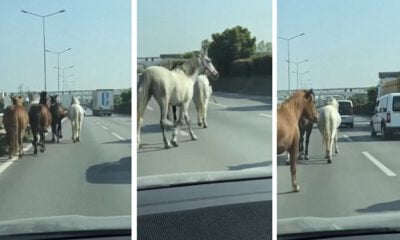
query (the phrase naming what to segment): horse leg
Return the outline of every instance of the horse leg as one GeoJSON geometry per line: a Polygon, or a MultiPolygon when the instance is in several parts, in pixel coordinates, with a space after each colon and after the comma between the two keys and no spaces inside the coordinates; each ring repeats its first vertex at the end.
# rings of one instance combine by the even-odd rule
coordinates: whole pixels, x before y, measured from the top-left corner
{"type": "Polygon", "coordinates": [[[76,141],[76,137],[75,139],[76,133],[76,124],[75,120],[71,120],[72,135],[72,139],[74,144],[76,141]]]}
{"type": "Polygon", "coordinates": [[[76,124],[77,131],[76,132],[77,136],[76,140],[78,141],[76,142],[80,142],[80,135],[82,120],[82,116],[79,116],[78,118],[78,122],[76,124]]]}
{"type": "Polygon", "coordinates": [[[52,134],[52,142],[55,143],[55,136],[57,133],[56,127],[56,123],[54,120],[51,124],[52,134]]]}
{"type": "Polygon", "coordinates": [[[338,139],[338,134],[336,131],[334,143],[335,147],[335,153],[338,154],[339,152],[339,148],[337,143],[338,139]]]}
{"type": "Polygon", "coordinates": [[[161,116],[160,119],[160,125],[162,132],[163,140],[165,148],[168,149],[172,147],[171,143],[170,142],[167,138],[165,132],[167,125],[168,127],[167,121],[168,105],[169,107],[168,101],[165,99],[157,99],[158,104],[159,104],[161,116]]]}
{"type": "Polygon", "coordinates": [[[23,140],[25,133],[25,129],[21,128],[20,130],[19,128],[19,133],[18,137],[19,143],[18,142],[19,146],[19,158],[22,158],[23,154],[23,140]]]}
{"type": "Polygon", "coordinates": [[[306,131],[306,137],[305,142],[306,140],[305,151],[305,160],[309,160],[309,156],[308,151],[310,136],[312,131],[312,128],[308,129],[306,131]]]}
{"type": "MultiPolygon", "coordinates": [[[[296,175],[297,167],[297,161],[298,155],[297,157],[298,151],[298,140],[296,141],[296,137],[295,137],[291,148],[289,149],[290,159],[290,168],[291,174],[292,186],[293,192],[298,192],[300,188],[298,184],[297,183],[296,175]]],[[[298,139],[298,136],[297,138],[298,139]]]]}
{"type": "Polygon", "coordinates": [[[40,134],[41,147],[40,150],[42,153],[45,151],[45,135],[44,130],[40,130],[39,134],[40,134]]]}
{"type": "Polygon", "coordinates": [[[62,138],[62,128],[61,124],[62,126],[61,118],[57,120],[57,143],[60,143],[60,139],[62,138]]]}
{"type": "MultiPolygon", "coordinates": [[[[137,149],[141,148],[140,147],[140,137],[141,127],[143,123],[143,118],[144,112],[151,97],[150,93],[143,101],[140,101],[140,97],[138,96],[137,101],[137,149]]],[[[168,107],[170,106],[167,106],[167,110],[168,112],[168,107]]],[[[139,93],[137,94],[139,95],[139,93]]]]}
{"type": "Polygon", "coordinates": [[[301,160],[303,159],[304,149],[304,132],[305,132],[303,128],[300,128],[300,133],[299,148],[299,155],[298,159],[301,160]]]}
{"type": "Polygon", "coordinates": [[[182,124],[183,126],[183,114],[182,105],[179,109],[179,117],[177,121],[175,121],[173,128],[173,132],[171,142],[175,147],[178,147],[178,141],[177,137],[179,132],[179,128],[182,124]]]}
{"type": "Polygon", "coordinates": [[[203,127],[206,128],[208,127],[207,119],[208,103],[208,99],[206,99],[204,104],[203,115],[203,127]]]}
{"type": "Polygon", "coordinates": [[[197,140],[198,138],[194,133],[192,129],[191,128],[191,123],[188,113],[189,102],[186,104],[184,104],[183,109],[183,110],[185,121],[188,127],[189,133],[191,137],[192,140],[197,140]]]}
{"type": "Polygon", "coordinates": [[[59,119],[59,137],[61,140],[63,136],[62,135],[62,119],[59,119]]]}
{"type": "Polygon", "coordinates": [[[34,154],[37,154],[37,145],[38,141],[37,136],[37,130],[31,129],[33,136],[32,144],[34,147],[34,154]]]}
{"type": "Polygon", "coordinates": [[[196,104],[195,104],[197,112],[198,126],[201,127],[202,127],[202,110],[201,106],[199,106],[196,104]]]}
{"type": "Polygon", "coordinates": [[[334,143],[333,139],[332,134],[330,134],[327,143],[328,141],[327,148],[327,163],[330,164],[332,163],[332,153],[333,141],[334,143]]]}

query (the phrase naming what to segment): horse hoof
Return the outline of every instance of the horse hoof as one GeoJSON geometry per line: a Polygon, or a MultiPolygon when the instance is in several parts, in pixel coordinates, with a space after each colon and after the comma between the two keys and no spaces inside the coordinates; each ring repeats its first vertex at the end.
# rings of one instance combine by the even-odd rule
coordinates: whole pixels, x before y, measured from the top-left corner
{"type": "Polygon", "coordinates": [[[298,184],[294,186],[293,187],[293,192],[299,192],[300,188],[298,184]]]}
{"type": "Polygon", "coordinates": [[[75,140],[78,142],[80,142],[80,139],[78,138],[75,140]]]}
{"type": "Polygon", "coordinates": [[[286,165],[289,165],[290,163],[290,162],[287,158],[285,161],[286,165]]]}
{"type": "Polygon", "coordinates": [[[175,147],[178,147],[178,144],[176,140],[171,140],[171,144],[175,147]]]}
{"type": "Polygon", "coordinates": [[[21,154],[18,155],[19,159],[21,159],[23,155],[21,154]]]}
{"type": "Polygon", "coordinates": [[[191,138],[193,140],[198,140],[198,137],[196,135],[192,135],[191,138]]]}
{"type": "Polygon", "coordinates": [[[208,128],[208,125],[206,124],[204,124],[204,128],[208,128]]]}
{"type": "Polygon", "coordinates": [[[303,160],[303,156],[300,154],[298,158],[298,160],[303,160]]]}
{"type": "Polygon", "coordinates": [[[330,164],[332,163],[331,159],[329,158],[328,157],[327,163],[330,164]]]}
{"type": "Polygon", "coordinates": [[[305,157],[305,160],[309,160],[309,156],[307,154],[305,157]]]}
{"type": "Polygon", "coordinates": [[[41,152],[43,153],[45,150],[44,148],[41,148],[40,151],[41,152]]]}
{"type": "Polygon", "coordinates": [[[168,144],[165,144],[165,149],[169,149],[173,147],[172,146],[169,142],[168,144]]]}
{"type": "Polygon", "coordinates": [[[339,152],[339,150],[335,150],[335,154],[338,154],[339,152]]]}
{"type": "Polygon", "coordinates": [[[62,138],[62,135],[60,134],[59,138],[62,138]]]}
{"type": "Polygon", "coordinates": [[[202,127],[202,123],[200,122],[198,122],[198,126],[201,127],[202,127]]]}

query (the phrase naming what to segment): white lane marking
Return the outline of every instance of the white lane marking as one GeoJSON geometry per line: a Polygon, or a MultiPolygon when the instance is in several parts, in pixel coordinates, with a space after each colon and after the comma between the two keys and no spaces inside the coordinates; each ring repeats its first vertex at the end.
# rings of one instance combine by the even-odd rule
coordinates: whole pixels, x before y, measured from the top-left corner
{"type": "Polygon", "coordinates": [[[113,132],[111,132],[114,136],[122,141],[126,141],[127,140],[117,134],[113,132]]]}
{"type": "Polygon", "coordinates": [[[362,152],[368,159],[384,172],[386,175],[391,176],[396,176],[396,174],[390,170],[380,162],[376,159],[370,154],[367,152],[362,152]]]}
{"type": "Polygon", "coordinates": [[[343,134],[343,137],[350,142],[354,141],[349,137],[347,135],[343,134]]]}
{"type": "Polygon", "coordinates": [[[98,122],[95,123],[98,125],[100,125],[100,123],[98,122]]]}
{"type": "Polygon", "coordinates": [[[272,118],[272,115],[268,114],[264,114],[260,113],[262,114],[257,114],[264,117],[268,117],[272,118]]]}
{"type": "Polygon", "coordinates": [[[223,107],[227,107],[227,105],[219,104],[220,103],[209,102],[209,103],[219,106],[223,107]]]}
{"type": "MultiPolygon", "coordinates": [[[[8,155],[6,158],[0,158],[0,160],[4,160],[7,159],[9,160],[0,165],[0,175],[3,172],[16,161],[19,160],[19,157],[17,156],[12,157],[14,158],[8,159],[8,155]]],[[[30,150],[33,146],[31,143],[27,143],[29,144],[27,145],[23,148],[23,152],[25,153],[30,150]]],[[[67,119],[68,118],[65,118],[61,120],[63,124],[67,119]]],[[[49,133],[45,133],[45,137],[46,136],[50,133],[48,132],[49,133]]]]}
{"type": "Polygon", "coordinates": [[[104,126],[101,126],[103,129],[108,130],[108,128],[104,126]]]}
{"type": "Polygon", "coordinates": [[[145,107],[151,111],[155,110],[150,106],[145,107]]]}

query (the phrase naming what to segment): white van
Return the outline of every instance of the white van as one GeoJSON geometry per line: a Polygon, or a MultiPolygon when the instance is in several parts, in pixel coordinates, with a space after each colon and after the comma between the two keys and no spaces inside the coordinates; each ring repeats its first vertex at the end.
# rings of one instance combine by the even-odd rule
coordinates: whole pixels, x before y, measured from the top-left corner
{"type": "Polygon", "coordinates": [[[378,132],[381,134],[383,139],[385,139],[391,135],[400,132],[400,93],[391,93],[385,95],[378,98],[375,107],[374,114],[372,117],[370,124],[371,136],[376,136],[378,132]]]}
{"type": "Polygon", "coordinates": [[[339,106],[339,113],[341,117],[341,125],[345,125],[350,127],[353,128],[354,126],[353,108],[353,104],[351,100],[338,100],[339,106]]]}

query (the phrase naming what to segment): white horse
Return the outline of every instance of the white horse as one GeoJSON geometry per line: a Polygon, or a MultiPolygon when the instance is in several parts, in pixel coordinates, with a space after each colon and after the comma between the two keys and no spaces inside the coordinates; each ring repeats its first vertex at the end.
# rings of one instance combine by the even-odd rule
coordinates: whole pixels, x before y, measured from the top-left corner
{"type": "Polygon", "coordinates": [[[207,123],[207,115],[208,103],[212,93],[212,87],[211,87],[208,79],[207,76],[202,74],[203,75],[199,75],[197,80],[194,84],[194,86],[193,101],[196,107],[198,115],[198,126],[202,127],[207,128],[208,124],[207,123]]]}
{"type": "Polygon", "coordinates": [[[188,108],[193,96],[193,85],[199,74],[206,72],[218,78],[218,73],[212,64],[207,54],[209,44],[207,40],[203,40],[200,55],[194,57],[172,70],[167,69],[159,66],[152,66],[146,69],[139,77],[137,102],[138,106],[137,111],[137,143],[140,147],[140,130],[143,119],[143,115],[150,98],[153,96],[159,105],[161,114],[160,121],[164,144],[167,149],[173,146],[178,146],[177,142],[177,138],[179,126],[183,124],[183,119],[185,120],[192,140],[196,140],[197,137],[192,130],[190,124],[190,120],[188,114],[188,108]],[[180,109],[178,120],[173,124],[167,120],[168,109],[170,105],[178,106],[180,109]],[[173,126],[174,129],[171,142],[166,138],[165,131],[166,126],[173,126]]]}
{"type": "Polygon", "coordinates": [[[340,115],[338,111],[339,105],[336,99],[331,99],[326,106],[319,109],[318,127],[321,133],[323,140],[325,151],[325,157],[328,163],[332,163],[332,156],[333,144],[335,147],[335,154],[339,153],[337,142],[338,136],[338,129],[341,123],[341,119],[340,115]]]}
{"type": "Polygon", "coordinates": [[[84,115],[84,111],[80,104],[79,100],[75,97],[73,96],[71,101],[71,105],[69,109],[68,116],[71,122],[72,132],[72,139],[74,143],[80,141],[80,133],[83,121],[84,115]]]}

